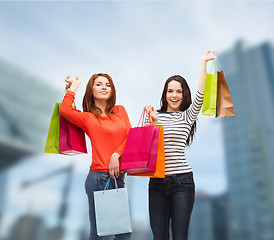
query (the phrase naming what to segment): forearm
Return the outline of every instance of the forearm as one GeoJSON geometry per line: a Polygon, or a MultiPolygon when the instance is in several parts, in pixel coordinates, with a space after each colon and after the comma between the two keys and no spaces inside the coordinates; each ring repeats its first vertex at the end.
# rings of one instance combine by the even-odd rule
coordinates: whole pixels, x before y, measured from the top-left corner
{"type": "Polygon", "coordinates": [[[86,127],[84,113],[82,113],[71,108],[74,101],[74,99],[75,93],[71,91],[68,91],[63,100],[61,104],[59,112],[60,112],[60,114],[72,123],[77,126],[81,128],[82,128],[82,130],[86,132],[86,127]]]}
{"type": "Polygon", "coordinates": [[[61,104],[60,109],[60,111],[59,109],[61,115],[67,118],[68,118],[71,113],[72,115],[72,105],[74,101],[75,96],[75,92],[72,93],[68,91],[65,96],[61,104]]]}
{"type": "Polygon", "coordinates": [[[122,144],[116,149],[115,153],[120,155],[119,156],[119,157],[122,156],[126,145],[127,139],[127,137],[122,144]]]}
{"type": "Polygon", "coordinates": [[[207,65],[205,60],[202,60],[201,62],[200,71],[200,75],[198,87],[198,91],[201,93],[204,93],[205,85],[207,71],[206,69],[206,65],[207,65]]]}
{"type": "Polygon", "coordinates": [[[77,84],[73,84],[73,82],[69,89],[69,91],[71,91],[75,93],[76,93],[77,90],[79,86],[77,84]]]}
{"type": "Polygon", "coordinates": [[[68,83],[67,86],[67,88],[70,88],[67,90],[74,92],[75,94],[81,82],[77,76],[76,79],[77,80],[69,80],[70,76],[68,76],[65,81],[68,83]]]}

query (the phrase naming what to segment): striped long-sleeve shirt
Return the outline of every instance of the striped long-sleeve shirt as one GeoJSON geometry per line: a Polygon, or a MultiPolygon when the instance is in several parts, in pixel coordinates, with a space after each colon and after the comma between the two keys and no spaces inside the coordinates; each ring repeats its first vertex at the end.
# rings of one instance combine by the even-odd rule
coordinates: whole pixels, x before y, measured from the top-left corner
{"type": "Polygon", "coordinates": [[[158,116],[158,122],[157,126],[163,126],[164,128],[165,159],[165,174],[168,175],[174,174],[191,172],[192,170],[186,160],[185,154],[185,150],[186,142],[188,138],[193,124],[197,117],[202,105],[203,101],[203,94],[198,91],[195,97],[193,102],[186,111],[168,112],[157,112],[158,116]]]}

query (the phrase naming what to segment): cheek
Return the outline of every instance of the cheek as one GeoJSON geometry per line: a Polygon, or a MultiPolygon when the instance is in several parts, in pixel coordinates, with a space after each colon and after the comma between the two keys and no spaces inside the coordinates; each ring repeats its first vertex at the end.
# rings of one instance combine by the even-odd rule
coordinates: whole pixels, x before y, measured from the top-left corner
{"type": "Polygon", "coordinates": [[[180,106],[183,100],[183,97],[181,95],[179,102],[180,106]]]}
{"type": "Polygon", "coordinates": [[[173,95],[171,93],[167,93],[166,96],[166,100],[169,101],[171,96],[173,95]]]}
{"type": "Polygon", "coordinates": [[[112,91],[111,87],[108,87],[107,90],[109,93],[110,96],[112,92],[112,91]]]}
{"type": "Polygon", "coordinates": [[[94,85],[92,89],[93,95],[97,96],[99,91],[99,88],[95,86],[94,85]]]}

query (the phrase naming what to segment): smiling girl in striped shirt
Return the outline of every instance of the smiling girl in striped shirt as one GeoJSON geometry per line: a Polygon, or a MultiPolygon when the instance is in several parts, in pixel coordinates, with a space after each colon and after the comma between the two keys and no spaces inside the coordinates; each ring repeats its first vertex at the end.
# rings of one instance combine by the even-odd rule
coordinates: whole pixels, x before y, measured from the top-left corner
{"type": "Polygon", "coordinates": [[[155,125],[164,127],[165,161],[165,178],[151,178],[149,184],[149,204],[150,224],[153,232],[154,240],[169,240],[169,224],[171,219],[172,234],[173,240],[187,240],[189,224],[194,202],[195,187],[192,170],[186,160],[185,153],[185,146],[189,146],[192,142],[196,128],[196,120],[203,102],[203,95],[205,86],[206,74],[206,64],[209,60],[213,60],[217,56],[217,52],[213,51],[213,55],[209,55],[211,51],[209,51],[202,57],[201,68],[198,90],[193,102],[191,100],[191,92],[185,79],[178,75],[172,76],[166,81],[162,95],[161,102],[161,109],[156,112],[151,105],[144,107],[150,114],[155,125]]]}

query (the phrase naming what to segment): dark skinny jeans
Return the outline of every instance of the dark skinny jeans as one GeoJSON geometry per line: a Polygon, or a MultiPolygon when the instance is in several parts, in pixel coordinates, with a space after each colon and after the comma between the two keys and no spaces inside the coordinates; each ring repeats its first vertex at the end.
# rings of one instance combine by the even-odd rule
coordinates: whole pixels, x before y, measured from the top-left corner
{"type": "Polygon", "coordinates": [[[149,207],[150,223],[153,234],[153,240],[169,240],[169,225],[171,219],[171,227],[173,240],[188,240],[188,234],[189,224],[194,202],[195,194],[195,186],[193,178],[193,172],[178,174],[167,176],[163,179],[159,178],[151,178],[149,184],[149,207]]]}

